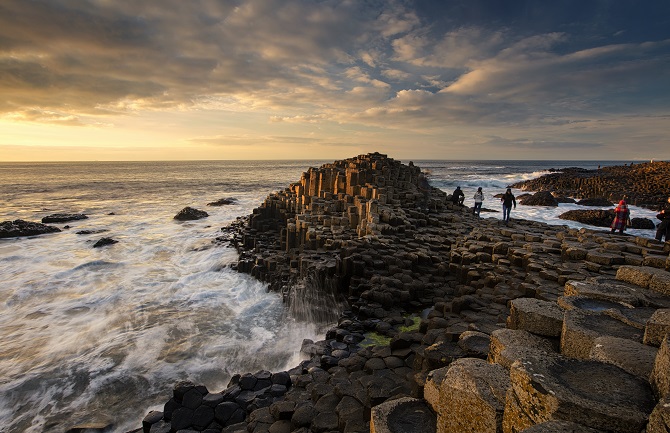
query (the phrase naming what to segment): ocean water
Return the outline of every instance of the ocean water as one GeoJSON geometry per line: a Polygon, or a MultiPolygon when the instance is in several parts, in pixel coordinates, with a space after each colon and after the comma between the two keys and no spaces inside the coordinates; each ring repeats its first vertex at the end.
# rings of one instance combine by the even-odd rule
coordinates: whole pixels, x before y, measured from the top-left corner
{"type": "MultiPolygon", "coordinates": [[[[299,180],[303,171],[329,161],[201,161],[189,162],[0,163],[0,221],[19,219],[37,221],[52,213],[85,213],[89,219],[54,225],[71,227],[59,233],[27,238],[0,239],[0,430],[10,432],[62,432],[80,423],[113,422],[113,432],[123,432],[141,426],[141,419],[150,409],[159,409],[169,399],[174,382],[187,380],[206,385],[210,391],[222,391],[233,374],[262,370],[278,371],[296,366],[301,359],[299,349],[303,338],[320,339],[331,323],[316,323],[296,319],[275,293],[268,293],[266,286],[227,267],[238,259],[234,249],[212,243],[222,227],[253,210],[269,194],[299,180]],[[172,217],[186,205],[208,211],[209,217],[198,221],[177,222],[172,217]],[[112,237],[120,242],[104,248],[91,248],[100,237],[112,237]],[[234,205],[212,207],[205,205],[224,197],[236,198],[234,205]],[[93,234],[76,234],[82,230],[92,230],[93,234]]],[[[470,206],[477,186],[482,186],[486,196],[484,207],[500,211],[499,200],[493,197],[511,183],[545,174],[547,169],[576,166],[591,168],[616,162],[552,161],[413,161],[427,173],[431,184],[448,192],[461,185],[470,206]]],[[[577,223],[558,220],[558,214],[578,206],[561,204],[558,209],[518,206],[511,216],[579,227],[577,223]]],[[[653,217],[654,212],[632,207],[632,216],[653,217]]],[[[501,218],[499,213],[481,213],[484,217],[501,218]]],[[[653,231],[639,231],[638,235],[653,237],[653,231]]]]}

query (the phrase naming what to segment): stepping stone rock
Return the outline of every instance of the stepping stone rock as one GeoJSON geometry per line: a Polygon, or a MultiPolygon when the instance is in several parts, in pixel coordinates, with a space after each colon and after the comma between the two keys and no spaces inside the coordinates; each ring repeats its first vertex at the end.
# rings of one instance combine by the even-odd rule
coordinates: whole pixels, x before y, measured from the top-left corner
{"type": "Polygon", "coordinates": [[[670,309],[660,309],[655,311],[651,318],[647,322],[645,329],[643,341],[646,344],[658,347],[661,343],[666,335],[670,332],[670,309]]]}
{"type": "Polygon", "coordinates": [[[459,347],[469,356],[474,357],[478,357],[484,359],[487,357],[490,349],[490,343],[491,339],[489,335],[482,332],[474,331],[465,331],[459,336],[458,343],[459,347]]]}
{"type": "Polygon", "coordinates": [[[594,345],[590,354],[590,359],[608,363],[618,366],[624,370],[645,380],[649,380],[651,373],[653,369],[658,349],[641,343],[625,339],[614,337],[599,337],[594,340],[594,345]]]}
{"type": "Polygon", "coordinates": [[[557,337],[561,335],[564,310],[559,307],[556,303],[532,298],[518,298],[510,301],[510,314],[507,320],[507,327],[510,329],[521,329],[539,335],[551,337],[557,337]]]}
{"type": "Polygon", "coordinates": [[[581,359],[589,359],[596,338],[604,336],[618,337],[635,341],[642,343],[643,334],[642,331],[619,321],[608,316],[579,310],[568,310],[565,314],[560,344],[561,348],[561,353],[566,356],[581,359]]]}
{"type": "Polygon", "coordinates": [[[651,376],[650,381],[655,394],[659,398],[664,398],[670,396],[670,335],[666,335],[659,349],[651,376]]]}
{"type": "Polygon", "coordinates": [[[407,397],[403,397],[395,400],[387,401],[372,408],[370,428],[370,433],[415,433],[436,432],[436,417],[423,400],[407,397]]]}
{"type": "Polygon", "coordinates": [[[646,431],[646,433],[665,433],[670,432],[670,397],[666,397],[657,404],[650,416],[646,431]]]}
{"type": "Polygon", "coordinates": [[[551,341],[547,339],[522,330],[501,329],[494,331],[491,335],[491,344],[488,358],[488,362],[499,364],[508,369],[517,360],[527,356],[533,355],[554,354],[556,353],[551,341]]]}
{"type": "Polygon", "coordinates": [[[445,377],[450,367],[443,367],[429,372],[424,387],[424,399],[437,414],[440,402],[440,388],[445,377]]]}
{"type": "Polygon", "coordinates": [[[588,361],[572,359],[561,356],[529,357],[514,363],[510,370],[511,388],[507,395],[503,426],[505,432],[519,432],[533,425],[552,420],[562,420],[575,422],[592,428],[621,433],[638,433],[642,431],[654,406],[655,401],[648,383],[612,365],[595,361],[588,361]]]}
{"type": "Polygon", "coordinates": [[[564,296],[585,296],[593,299],[606,300],[622,304],[629,307],[650,306],[657,305],[650,298],[653,294],[640,287],[628,283],[601,277],[596,277],[578,281],[571,280],[565,283],[564,292],[564,296]]]}
{"type": "Polygon", "coordinates": [[[503,412],[505,404],[505,394],[510,387],[509,372],[499,364],[490,364],[483,360],[476,358],[464,358],[453,362],[449,368],[440,388],[440,399],[437,411],[438,415],[438,432],[498,432],[502,431],[503,412]]]}
{"type": "Polygon", "coordinates": [[[638,286],[650,289],[666,295],[670,295],[670,273],[662,269],[658,269],[654,267],[644,266],[639,267],[635,266],[622,266],[617,270],[616,279],[634,284],[638,286]]]}

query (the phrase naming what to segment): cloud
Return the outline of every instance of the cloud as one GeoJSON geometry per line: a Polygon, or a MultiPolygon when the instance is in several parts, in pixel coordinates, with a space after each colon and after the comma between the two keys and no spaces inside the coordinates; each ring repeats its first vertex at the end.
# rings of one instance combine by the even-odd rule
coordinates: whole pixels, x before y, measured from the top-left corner
{"type": "MultiPolygon", "coordinates": [[[[388,0],[384,2],[285,0],[164,0],[158,8],[154,3],[129,1],[6,0],[0,3],[0,117],[16,121],[79,125],[114,124],[114,117],[168,111],[196,111],[263,114],[270,129],[294,125],[326,125],[346,131],[403,132],[444,137],[457,128],[543,128],[555,135],[560,128],[603,128],[595,121],[635,114],[667,113],[670,90],[670,31],[660,23],[668,7],[656,0],[641,9],[629,0],[603,7],[570,0],[571,9],[552,5],[540,8],[524,1],[503,7],[493,0],[458,2],[388,0]]],[[[283,136],[264,132],[217,137],[211,130],[192,142],[251,144],[283,136]]],[[[341,142],[329,131],[323,142],[341,142]]],[[[549,141],[559,144],[581,140],[561,140],[558,135],[549,141]]],[[[542,148],[542,143],[534,138],[527,143],[542,148]]]]}

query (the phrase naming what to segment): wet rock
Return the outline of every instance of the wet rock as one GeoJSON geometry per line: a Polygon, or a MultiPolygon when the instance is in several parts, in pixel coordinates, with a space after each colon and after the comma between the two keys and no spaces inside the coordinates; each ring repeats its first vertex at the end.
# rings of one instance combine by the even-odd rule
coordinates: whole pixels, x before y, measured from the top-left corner
{"type": "Polygon", "coordinates": [[[519,200],[520,204],[532,206],[548,206],[557,207],[558,203],[557,199],[548,191],[541,191],[529,196],[523,198],[519,200]]]}
{"type": "Polygon", "coordinates": [[[581,223],[599,227],[610,227],[615,215],[613,210],[570,210],[559,215],[560,219],[576,221],[581,223]]]}
{"type": "Polygon", "coordinates": [[[583,206],[602,207],[606,207],[613,206],[613,204],[610,200],[600,197],[594,197],[592,198],[587,198],[577,201],[577,205],[583,206]]]}
{"type": "Polygon", "coordinates": [[[648,218],[633,217],[632,219],[631,217],[631,227],[634,229],[641,229],[654,230],[656,227],[655,223],[650,219],[648,218]]]}
{"type": "Polygon", "coordinates": [[[39,223],[26,221],[18,219],[13,221],[5,221],[0,223],[0,238],[19,237],[40,235],[50,233],[61,232],[59,228],[39,223]]]}
{"type": "Polygon", "coordinates": [[[42,218],[41,222],[46,224],[50,223],[59,223],[77,220],[88,219],[88,217],[84,214],[78,214],[56,213],[58,214],[53,214],[42,218]]]}
{"type": "Polygon", "coordinates": [[[196,220],[204,218],[209,216],[207,212],[196,209],[190,207],[186,207],[179,212],[179,213],[174,216],[174,219],[181,221],[196,220]]]}
{"type": "Polygon", "coordinates": [[[118,241],[114,239],[106,237],[104,237],[95,242],[95,243],[92,248],[98,248],[109,245],[114,245],[112,244],[118,243],[118,241]]]}
{"type": "Polygon", "coordinates": [[[237,199],[233,198],[223,198],[213,202],[207,203],[207,206],[221,206],[235,204],[237,203],[237,199]]]}

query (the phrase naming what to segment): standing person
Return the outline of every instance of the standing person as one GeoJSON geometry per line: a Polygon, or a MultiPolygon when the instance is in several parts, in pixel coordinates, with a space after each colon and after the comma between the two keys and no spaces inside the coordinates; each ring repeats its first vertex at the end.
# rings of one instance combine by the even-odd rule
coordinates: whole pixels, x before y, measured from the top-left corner
{"type": "Polygon", "coordinates": [[[482,187],[478,187],[477,191],[474,195],[474,203],[473,214],[478,216],[479,218],[481,210],[484,197],[483,194],[482,187]]]}
{"type": "Polygon", "coordinates": [[[452,201],[454,204],[463,205],[464,198],[464,194],[460,187],[461,186],[457,186],[452,195],[452,201]]]}
{"type": "Polygon", "coordinates": [[[611,234],[618,230],[620,234],[623,234],[629,218],[630,212],[628,208],[625,200],[621,200],[615,209],[615,217],[611,225],[611,234]]]}
{"type": "Polygon", "coordinates": [[[516,208],[516,202],[515,197],[512,193],[511,188],[507,188],[506,193],[502,196],[501,201],[503,204],[503,220],[507,226],[508,224],[512,207],[516,208]]]}
{"type": "Polygon", "coordinates": [[[655,216],[661,221],[657,228],[655,239],[661,241],[663,240],[663,236],[665,236],[665,241],[670,243],[670,197],[668,197],[667,202],[660,206],[659,213],[655,216]]]}

